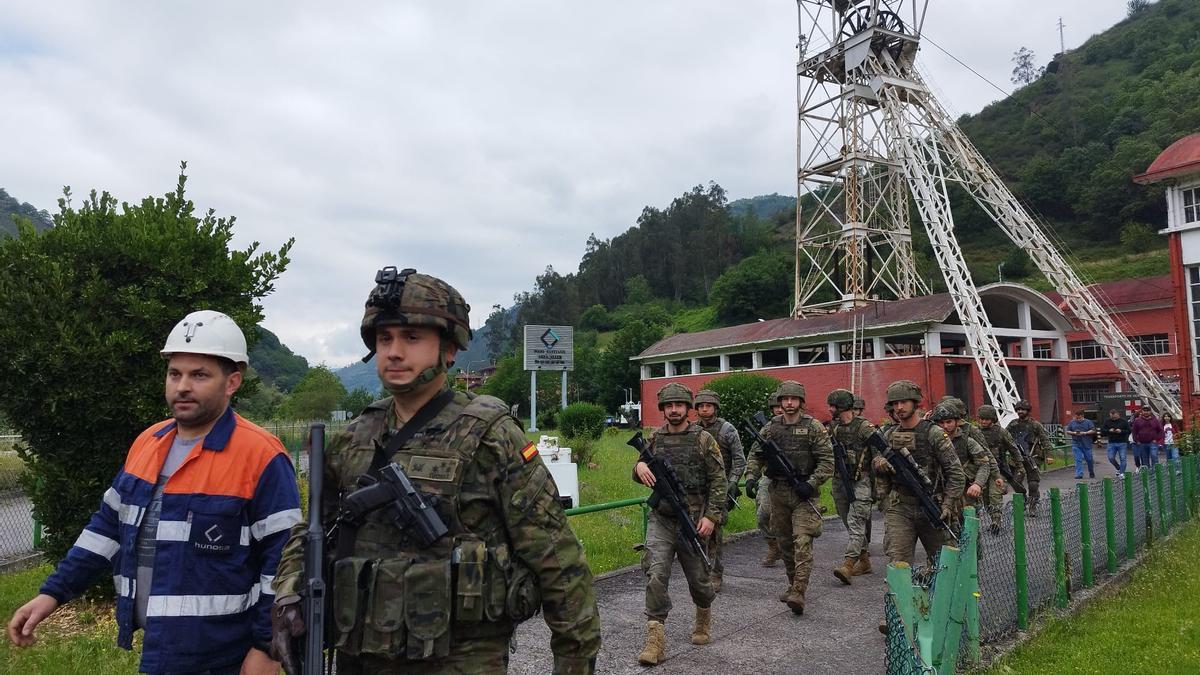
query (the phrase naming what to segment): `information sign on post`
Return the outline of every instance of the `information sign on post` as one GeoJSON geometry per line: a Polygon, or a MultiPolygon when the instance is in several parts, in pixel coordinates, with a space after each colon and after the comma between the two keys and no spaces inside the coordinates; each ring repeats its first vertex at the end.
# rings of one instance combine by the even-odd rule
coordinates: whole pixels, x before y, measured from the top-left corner
{"type": "Polygon", "coordinates": [[[538,432],[537,425],[536,394],[537,390],[537,374],[538,370],[561,371],[561,407],[566,408],[567,371],[573,370],[573,326],[525,325],[524,330],[524,368],[531,372],[530,432],[538,432]]]}

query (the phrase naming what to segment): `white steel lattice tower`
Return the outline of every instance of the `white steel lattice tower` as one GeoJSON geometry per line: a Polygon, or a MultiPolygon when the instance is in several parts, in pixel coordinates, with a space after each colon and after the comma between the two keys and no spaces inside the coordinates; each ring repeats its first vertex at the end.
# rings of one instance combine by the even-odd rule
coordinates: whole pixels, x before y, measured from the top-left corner
{"type": "Polygon", "coordinates": [[[930,292],[917,275],[913,259],[908,212],[910,197],[917,207],[990,399],[1009,417],[1019,396],[956,239],[947,186],[958,182],[1016,245],[1026,252],[1056,288],[1079,323],[1104,347],[1128,383],[1160,410],[1180,415],[1180,407],[1088,288],[1067,263],[1037,221],[1022,206],[938,101],[914,67],[928,0],[797,0],[799,9],[797,250],[793,315],[858,307],[874,299],[903,299],[930,292]]]}

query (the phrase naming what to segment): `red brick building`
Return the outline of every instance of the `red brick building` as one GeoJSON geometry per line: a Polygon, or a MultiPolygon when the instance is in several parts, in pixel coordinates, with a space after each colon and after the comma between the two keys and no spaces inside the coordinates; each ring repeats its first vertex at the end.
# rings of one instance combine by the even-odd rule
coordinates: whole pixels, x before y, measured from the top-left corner
{"type": "MultiPolygon", "coordinates": [[[[825,412],[824,398],[831,389],[847,386],[851,373],[851,357],[856,321],[862,349],[860,394],[866,399],[868,416],[881,419],[885,389],[890,382],[904,378],[919,383],[930,399],[949,393],[962,398],[973,409],[985,402],[986,395],[980,375],[968,351],[967,340],[948,293],[907,300],[875,303],[853,311],[814,315],[799,319],[778,319],[700,332],[669,336],[632,359],[642,366],[641,399],[652,404],[643,406],[643,424],[656,426],[663,421],[653,401],[659,388],[671,380],[681,382],[696,391],[712,378],[735,371],[750,371],[806,384],[811,410],[825,412]]],[[[1063,409],[1059,402],[1067,400],[1069,372],[1067,333],[1073,329],[1067,317],[1041,293],[1019,284],[999,283],[978,289],[1021,395],[1032,402],[1036,415],[1047,421],[1060,419],[1063,409]]]]}

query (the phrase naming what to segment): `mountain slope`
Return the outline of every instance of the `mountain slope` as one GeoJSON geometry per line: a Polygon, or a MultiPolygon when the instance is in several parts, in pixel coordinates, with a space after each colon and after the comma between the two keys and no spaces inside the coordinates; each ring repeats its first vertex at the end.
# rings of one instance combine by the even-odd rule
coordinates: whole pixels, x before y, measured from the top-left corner
{"type": "Polygon", "coordinates": [[[31,204],[19,202],[16,198],[9,195],[5,189],[0,188],[0,235],[16,235],[17,227],[13,219],[16,216],[30,220],[38,232],[53,226],[52,218],[46,210],[39,210],[31,204]]]}

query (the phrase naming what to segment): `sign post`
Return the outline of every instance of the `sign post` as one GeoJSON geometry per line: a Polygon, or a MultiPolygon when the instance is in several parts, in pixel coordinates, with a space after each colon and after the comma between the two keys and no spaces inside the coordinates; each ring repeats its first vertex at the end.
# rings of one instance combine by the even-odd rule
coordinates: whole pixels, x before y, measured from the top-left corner
{"type": "Polygon", "coordinates": [[[531,419],[528,431],[537,432],[536,398],[537,392],[537,372],[541,370],[561,371],[561,407],[565,408],[567,404],[567,371],[573,370],[573,326],[525,325],[524,330],[524,368],[531,372],[530,398],[531,419]]]}

